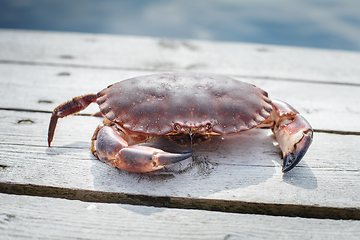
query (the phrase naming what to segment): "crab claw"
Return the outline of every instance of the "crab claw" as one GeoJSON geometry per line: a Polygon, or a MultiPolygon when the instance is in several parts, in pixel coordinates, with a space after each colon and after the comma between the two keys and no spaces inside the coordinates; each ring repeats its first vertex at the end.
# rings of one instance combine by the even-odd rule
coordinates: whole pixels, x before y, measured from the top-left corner
{"type": "MultiPolygon", "coordinates": [[[[191,152],[185,153],[172,153],[164,152],[163,150],[151,147],[134,145],[133,146],[129,146],[127,141],[123,138],[115,128],[111,126],[99,126],[95,132],[93,138],[93,143],[91,149],[93,153],[97,158],[113,167],[116,167],[122,170],[130,172],[148,172],[157,170],[163,168],[163,167],[189,158],[192,154],[191,152]]],[[[129,135],[126,135],[125,138],[129,138],[129,135]]]]}
{"type": "Polygon", "coordinates": [[[299,114],[299,112],[289,105],[281,101],[276,100],[271,102],[274,108],[272,115],[273,120],[274,119],[275,123],[272,129],[282,151],[283,155],[283,165],[282,172],[284,173],[289,171],[297,165],[306,153],[312,142],[313,134],[313,130],[311,126],[303,116],[299,114]]]}
{"type": "Polygon", "coordinates": [[[299,141],[301,142],[297,143],[293,153],[291,152],[286,154],[284,158],[283,159],[283,165],[282,172],[284,173],[289,171],[297,165],[303,157],[307,151],[312,142],[312,136],[308,133],[299,141]]]}
{"type": "Polygon", "coordinates": [[[148,172],[157,170],[162,168],[166,166],[189,158],[192,154],[191,152],[185,153],[171,153],[165,152],[159,149],[143,146],[133,146],[121,149],[116,156],[116,160],[111,162],[110,166],[116,167],[129,172],[148,172]]]}

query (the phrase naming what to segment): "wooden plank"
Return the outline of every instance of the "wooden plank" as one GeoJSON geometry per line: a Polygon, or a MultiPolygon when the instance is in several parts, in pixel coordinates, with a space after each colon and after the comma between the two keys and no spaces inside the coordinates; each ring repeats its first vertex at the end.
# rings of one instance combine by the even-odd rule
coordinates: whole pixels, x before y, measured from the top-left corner
{"type": "MultiPolygon", "coordinates": [[[[284,175],[281,172],[280,150],[272,144],[274,140],[273,136],[268,136],[269,130],[254,130],[240,135],[215,138],[212,142],[194,147],[194,158],[167,168],[163,171],[146,174],[127,173],[104,164],[91,155],[89,148],[92,131],[99,122],[98,118],[79,116],[64,118],[59,125],[53,148],[47,148],[46,141],[48,114],[5,111],[1,111],[0,126],[0,164],[3,168],[0,181],[4,183],[37,185],[89,190],[158,196],[170,196],[187,198],[216,199],[262,203],[295,204],[326,207],[359,209],[360,163],[354,160],[359,154],[360,136],[355,136],[318,133],[314,142],[309,151],[297,168],[284,175]]],[[[161,138],[152,145],[176,152],[180,148],[161,138]]]]}
{"type": "MultiPolygon", "coordinates": [[[[52,111],[54,107],[74,97],[88,93],[95,93],[115,82],[129,78],[152,73],[148,72],[114,70],[66,68],[62,67],[38,66],[8,65],[0,64],[1,85],[0,92],[2,99],[0,103],[0,108],[18,108],[47,111],[52,111]]],[[[247,81],[260,87],[268,92],[271,98],[284,100],[297,108],[312,125],[315,129],[332,131],[355,132],[360,133],[360,124],[352,119],[360,119],[360,113],[357,108],[360,104],[360,88],[352,86],[315,83],[310,84],[306,82],[293,82],[289,81],[280,83],[273,80],[237,78],[240,80],[247,81]]],[[[94,105],[83,113],[95,113],[99,109],[94,105]]]]}
{"type": "Polygon", "coordinates": [[[297,81],[302,80],[317,82],[325,82],[346,83],[359,85],[360,66],[356,63],[360,62],[360,53],[354,52],[275,46],[259,44],[249,44],[225,42],[217,42],[186,40],[174,40],[139,37],[49,32],[44,32],[13,30],[1,30],[0,46],[2,50],[0,54],[0,63],[11,63],[16,62],[25,64],[56,65],[80,67],[78,66],[113,69],[163,71],[191,71],[223,74],[227,75],[246,76],[252,78],[288,79],[297,81]]]}
{"type": "Polygon", "coordinates": [[[310,219],[240,214],[224,213],[194,210],[187,210],[149,207],[118,204],[90,203],[70,200],[0,194],[0,234],[3,239],[43,238],[50,239],[169,239],[265,239],[336,239],[340,238],[355,239],[360,238],[360,221],[310,219]]]}

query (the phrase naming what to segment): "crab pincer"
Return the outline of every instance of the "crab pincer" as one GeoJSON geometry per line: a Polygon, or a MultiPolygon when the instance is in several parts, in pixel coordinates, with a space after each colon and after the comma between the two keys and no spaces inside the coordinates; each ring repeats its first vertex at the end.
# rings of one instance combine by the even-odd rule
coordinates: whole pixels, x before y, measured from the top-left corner
{"type": "Polygon", "coordinates": [[[191,152],[185,153],[172,153],[164,152],[163,150],[151,147],[133,145],[135,146],[129,146],[127,141],[121,136],[122,131],[112,126],[100,126],[93,138],[92,152],[102,161],[107,163],[111,166],[116,167],[122,170],[130,172],[148,172],[157,170],[174,163],[181,161],[190,157],[192,153],[191,152]]]}
{"type": "Polygon", "coordinates": [[[283,166],[282,170],[284,173],[289,171],[297,165],[303,157],[312,143],[313,135],[313,130],[311,126],[308,122],[298,111],[288,104],[284,102],[277,100],[272,100],[272,104],[274,109],[272,116],[274,123],[272,129],[282,151],[283,155],[283,166]]]}

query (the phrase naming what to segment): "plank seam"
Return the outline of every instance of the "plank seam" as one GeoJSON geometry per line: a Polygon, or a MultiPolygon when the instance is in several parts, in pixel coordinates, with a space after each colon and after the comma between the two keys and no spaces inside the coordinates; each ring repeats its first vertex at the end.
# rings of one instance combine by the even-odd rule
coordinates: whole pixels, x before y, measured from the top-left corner
{"type": "MultiPolygon", "coordinates": [[[[171,72],[179,70],[182,71],[186,70],[186,68],[182,69],[182,68],[178,69],[176,68],[172,69],[164,68],[147,68],[125,67],[99,66],[95,66],[80,64],[51,63],[47,62],[37,62],[23,61],[15,60],[17,61],[7,60],[0,60],[0,64],[26,65],[31,66],[42,66],[61,67],[80,68],[89,69],[112,70],[134,71],[153,72],[165,71],[165,72],[169,71],[171,72]]],[[[355,86],[360,87],[360,83],[342,82],[327,81],[323,81],[307,79],[285,78],[265,76],[256,76],[244,75],[230,74],[227,76],[231,76],[237,78],[256,79],[260,79],[264,80],[264,79],[276,81],[299,82],[309,83],[314,84],[325,84],[334,85],[351,86],[355,86]]]]}
{"type": "Polygon", "coordinates": [[[296,217],[308,218],[346,220],[360,220],[360,208],[340,208],[316,206],[282,204],[262,203],[213,199],[186,198],[182,197],[159,196],[119,193],[87,190],[64,188],[26,184],[0,183],[0,192],[8,194],[58,198],[72,200],[79,200],[84,202],[113,203],[159,207],[183,209],[190,209],[212,211],[245,214],[253,214],[277,216],[296,217]]]}
{"type": "MultiPolygon", "coordinates": [[[[349,135],[360,136],[360,132],[347,131],[335,130],[317,129],[313,129],[314,131],[315,132],[332,134],[345,135],[349,135]]],[[[27,109],[23,108],[8,108],[0,107],[0,111],[9,111],[26,112],[30,112],[41,113],[52,114],[52,111],[44,110],[27,109]]],[[[93,114],[91,114],[77,113],[76,116],[89,116],[96,117],[98,116],[93,116],[93,114]]]]}

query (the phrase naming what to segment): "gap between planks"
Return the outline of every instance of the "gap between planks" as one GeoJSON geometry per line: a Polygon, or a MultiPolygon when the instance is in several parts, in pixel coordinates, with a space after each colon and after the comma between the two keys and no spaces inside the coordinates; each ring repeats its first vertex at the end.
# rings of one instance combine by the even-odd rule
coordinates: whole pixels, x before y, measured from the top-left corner
{"type": "Polygon", "coordinates": [[[110,203],[115,203],[169,208],[186,209],[206,210],[211,211],[250,214],[293,217],[344,220],[360,220],[360,209],[352,208],[345,208],[323,207],[300,205],[283,204],[261,203],[215,199],[206,199],[164,196],[156,196],[137,194],[116,193],[99,191],[76,189],[64,188],[48,186],[42,186],[30,184],[22,184],[0,183],[0,192],[9,194],[58,198],[72,200],[79,200],[85,202],[110,203]]]}
{"type": "MultiPolygon", "coordinates": [[[[110,70],[134,71],[147,72],[152,72],[156,73],[161,72],[161,69],[150,68],[126,67],[99,66],[86,65],[80,64],[53,63],[47,62],[38,62],[22,61],[16,60],[18,61],[6,60],[0,60],[0,64],[22,65],[33,66],[40,66],[61,67],[78,68],[87,69],[110,70]]],[[[227,76],[231,77],[249,79],[257,79],[279,81],[296,82],[300,82],[312,84],[328,84],[335,85],[356,86],[360,87],[359,83],[344,82],[326,81],[322,81],[307,79],[303,79],[275,77],[265,76],[258,75],[258,76],[234,74],[228,74],[227,76]]],[[[162,70],[168,72],[186,71],[186,69],[172,69],[171,71],[167,70],[162,70]]],[[[222,75],[224,74],[219,74],[222,75]]]]}
{"type": "MultiPolygon", "coordinates": [[[[356,131],[347,131],[335,130],[317,129],[313,129],[314,131],[315,132],[332,134],[347,135],[352,135],[356,136],[360,135],[360,132],[356,131]]],[[[19,108],[1,108],[0,106],[0,111],[9,111],[24,112],[41,113],[45,113],[52,114],[52,111],[42,110],[31,109],[19,108]]],[[[81,116],[88,116],[97,117],[92,115],[94,114],[81,113],[76,113],[76,115],[81,116]]]]}

